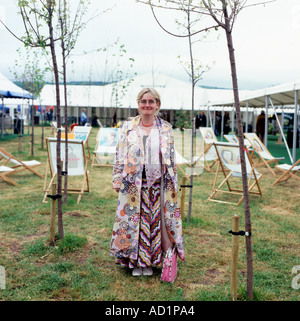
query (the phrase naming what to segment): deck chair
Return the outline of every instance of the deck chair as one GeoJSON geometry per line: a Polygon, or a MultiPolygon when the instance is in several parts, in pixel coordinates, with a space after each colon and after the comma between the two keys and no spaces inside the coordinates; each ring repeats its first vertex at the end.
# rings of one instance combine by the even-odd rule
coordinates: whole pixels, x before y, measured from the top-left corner
{"type": "Polygon", "coordinates": [[[217,163],[218,159],[215,149],[213,145],[216,142],[218,142],[213,130],[211,127],[200,127],[199,129],[202,137],[204,141],[204,150],[202,154],[200,155],[199,159],[203,159],[204,163],[204,168],[208,171],[212,171],[212,167],[217,163]]]}
{"type": "Polygon", "coordinates": [[[204,167],[203,162],[203,157],[202,160],[199,160],[199,157],[195,156],[194,159],[193,163],[192,164],[190,163],[192,162],[185,158],[175,149],[175,162],[177,166],[182,173],[186,178],[189,178],[191,174],[191,165],[193,165],[193,175],[195,176],[199,176],[202,172],[204,167]],[[183,165],[187,165],[188,167],[185,171],[182,167],[183,165]]]}
{"type": "MultiPolygon", "coordinates": [[[[89,192],[89,183],[87,167],[87,163],[85,155],[83,140],[68,140],[68,166],[67,170],[68,178],[68,188],[67,193],[74,194],[78,194],[77,205],[79,203],[84,192],[89,192]]],[[[57,139],[55,138],[47,138],[46,140],[48,157],[44,185],[44,197],[42,202],[46,203],[47,196],[52,189],[52,185],[57,177],[57,165],[56,161],[57,157],[57,149],[56,151],[57,139]],[[50,170],[50,182],[47,187],[47,182],[48,170],[50,170]]],[[[65,159],[65,140],[61,140],[61,159],[63,162],[63,171],[66,171],[64,159],[65,159]]]]}
{"type": "Polygon", "coordinates": [[[296,161],[293,165],[285,164],[276,165],[275,167],[284,173],[276,180],[274,182],[272,185],[273,186],[281,182],[285,182],[289,179],[293,177],[294,178],[300,180],[300,165],[297,165],[300,163],[300,159],[297,161],[296,161]]]}
{"type": "Polygon", "coordinates": [[[11,175],[15,173],[27,170],[36,175],[42,178],[44,178],[44,176],[36,171],[34,168],[43,164],[36,160],[24,161],[22,161],[18,158],[14,156],[2,148],[0,148],[0,161],[4,161],[1,165],[3,172],[2,177],[3,175],[5,179],[9,175],[11,175]]]}
{"type": "Polygon", "coordinates": [[[74,134],[74,139],[79,140],[83,140],[84,144],[87,148],[88,154],[87,158],[90,160],[91,160],[91,155],[88,143],[88,139],[90,135],[92,128],[91,126],[74,126],[71,133],[74,134]]]}
{"type": "Polygon", "coordinates": [[[244,137],[249,141],[253,149],[253,151],[251,154],[251,158],[255,150],[259,158],[258,162],[255,165],[255,167],[266,166],[275,177],[276,175],[274,171],[270,166],[271,163],[275,163],[278,164],[278,160],[279,161],[284,159],[284,157],[274,157],[267,149],[256,134],[257,133],[244,133],[244,137]]]}
{"type": "MultiPolygon", "coordinates": [[[[223,203],[238,205],[243,201],[244,195],[242,185],[242,177],[240,159],[240,152],[238,144],[234,144],[217,142],[213,144],[215,149],[218,157],[218,166],[213,184],[212,193],[207,200],[223,203]],[[216,199],[217,193],[222,193],[231,194],[232,198],[234,196],[238,198],[237,202],[229,200],[224,200],[216,199]],[[218,176],[221,172],[223,179],[220,184],[216,188],[218,176]],[[223,186],[228,187],[224,190],[223,186]]],[[[262,196],[261,190],[259,185],[259,181],[263,174],[259,174],[254,167],[250,157],[246,151],[244,151],[245,155],[247,176],[248,176],[248,189],[249,193],[262,196]],[[255,187],[258,191],[252,191],[255,187]]]]}
{"type": "Polygon", "coordinates": [[[92,166],[112,166],[113,164],[117,146],[120,128],[99,128],[97,135],[95,149],[93,153],[92,166]]]}
{"type": "MultiPolygon", "coordinates": [[[[57,121],[51,121],[50,126],[51,124],[52,134],[55,138],[57,135],[57,129],[58,131],[57,126],[57,121]]],[[[61,131],[65,131],[65,128],[63,127],[61,127],[61,131]]]]}
{"type": "MultiPolygon", "coordinates": [[[[238,144],[239,142],[239,140],[237,136],[233,134],[225,134],[223,135],[226,140],[230,143],[234,144],[238,144]]],[[[252,150],[252,147],[249,141],[245,138],[244,139],[244,144],[248,150],[252,150]]]]}

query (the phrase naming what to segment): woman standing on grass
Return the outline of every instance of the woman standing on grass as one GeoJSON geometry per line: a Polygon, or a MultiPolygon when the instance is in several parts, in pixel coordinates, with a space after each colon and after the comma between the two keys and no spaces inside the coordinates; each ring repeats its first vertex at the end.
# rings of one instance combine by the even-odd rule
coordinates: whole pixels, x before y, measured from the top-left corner
{"type": "Polygon", "coordinates": [[[175,154],[174,139],[171,124],[156,116],[161,104],[159,95],[155,89],[145,88],[137,96],[139,115],[125,121],[120,134],[116,152],[113,173],[113,187],[118,193],[118,202],[111,244],[110,254],[116,257],[116,263],[122,266],[132,268],[132,276],[147,275],[153,275],[152,266],[161,266],[164,254],[170,246],[175,246],[180,259],[184,261],[181,214],[177,202],[177,169],[175,163],[175,154]],[[164,207],[163,220],[161,213],[161,199],[164,207]],[[163,192],[161,196],[161,177],[163,177],[163,192]]]}

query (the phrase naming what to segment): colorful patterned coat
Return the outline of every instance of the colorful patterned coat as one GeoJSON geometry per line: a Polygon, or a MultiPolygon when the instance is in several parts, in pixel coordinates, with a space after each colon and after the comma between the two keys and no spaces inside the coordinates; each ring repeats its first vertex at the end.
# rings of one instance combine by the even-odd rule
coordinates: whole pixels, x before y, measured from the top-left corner
{"type": "MultiPolygon", "coordinates": [[[[139,131],[140,116],[127,119],[122,127],[116,152],[113,174],[113,188],[120,188],[119,193],[115,221],[113,228],[110,253],[112,256],[130,258],[137,261],[138,253],[139,237],[140,215],[140,201],[144,153],[142,138],[138,135],[139,131]]],[[[168,236],[172,244],[176,246],[179,258],[184,262],[184,256],[181,215],[177,200],[178,191],[177,176],[177,168],[175,162],[175,156],[174,139],[171,126],[168,122],[156,117],[156,127],[159,137],[159,144],[157,144],[161,151],[162,159],[164,166],[164,210],[165,224],[168,236]]]]}

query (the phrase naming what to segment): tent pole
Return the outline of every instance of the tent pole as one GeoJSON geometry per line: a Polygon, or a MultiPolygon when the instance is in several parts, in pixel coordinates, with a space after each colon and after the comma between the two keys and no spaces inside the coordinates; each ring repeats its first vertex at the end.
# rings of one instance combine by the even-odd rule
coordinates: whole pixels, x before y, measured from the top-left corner
{"type": "Polygon", "coordinates": [[[267,140],[268,134],[268,98],[271,96],[267,95],[265,97],[265,111],[266,109],[265,116],[265,127],[264,140],[264,144],[267,148],[267,142],[268,138],[267,140]]]}
{"type": "Polygon", "coordinates": [[[216,112],[215,108],[217,107],[214,107],[213,116],[213,130],[215,134],[216,130],[215,132],[216,125],[216,112]]]}
{"type": "MultiPolygon", "coordinates": [[[[213,127],[212,123],[211,114],[209,106],[208,107],[208,116],[210,123],[210,127],[212,127],[213,127]]],[[[206,127],[209,127],[208,125],[208,121],[206,127]]]]}
{"type": "Polygon", "coordinates": [[[2,111],[1,126],[1,138],[4,139],[4,98],[2,95],[2,111]]]}
{"type": "Polygon", "coordinates": [[[293,160],[287,143],[286,139],[284,135],[283,130],[278,119],[278,117],[276,111],[276,110],[273,104],[270,96],[268,96],[272,107],[273,107],[277,123],[280,130],[282,136],[290,158],[290,159],[293,164],[293,160]]]}
{"type": "MultiPolygon", "coordinates": [[[[283,130],[284,128],[284,106],[282,105],[281,120],[281,126],[283,130]]],[[[283,137],[281,133],[280,138],[280,143],[282,143],[282,142],[283,137]]]]}
{"type": "Polygon", "coordinates": [[[221,126],[221,142],[223,142],[224,128],[224,107],[223,105],[222,111],[221,126]]]}
{"type": "Polygon", "coordinates": [[[292,164],[296,162],[296,144],[298,128],[298,90],[295,90],[295,108],[294,115],[294,119],[293,142],[293,160],[292,164]]]}
{"type": "Polygon", "coordinates": [[[248,104],[249,106],[248,101],[247,99],[246,104],[246,119],[245,132],[248,133],[248,104]]]}

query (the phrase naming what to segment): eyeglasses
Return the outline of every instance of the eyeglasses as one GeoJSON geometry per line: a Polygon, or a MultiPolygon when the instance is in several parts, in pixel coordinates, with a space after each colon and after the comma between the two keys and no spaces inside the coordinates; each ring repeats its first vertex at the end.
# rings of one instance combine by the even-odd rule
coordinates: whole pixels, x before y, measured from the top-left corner
{"type": "Polygon", "coordinates": [[[153,105],[157,103],[156,102],[155,100],[147,100],[149,101],[145,100],[141,100],[138,102],[142,105],[146,105],[148,102],[149,105],[153,105]]]}

